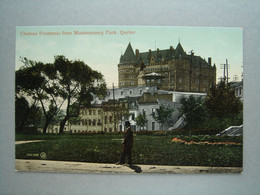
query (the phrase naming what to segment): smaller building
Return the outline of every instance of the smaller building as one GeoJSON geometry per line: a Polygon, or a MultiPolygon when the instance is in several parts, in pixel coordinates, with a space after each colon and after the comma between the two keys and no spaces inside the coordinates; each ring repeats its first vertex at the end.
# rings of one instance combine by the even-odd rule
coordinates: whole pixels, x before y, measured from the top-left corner
{"type": "MultiPolygon", "coordinates": [[[[144,94],[150,94],[153,96],[155,96],[155,94],[160,95],[172,94],[170,95],[172,96],[167,97],[167,100],[170,100],[169,97],[172,97],[171,101],[174,102],[180,103],[180,100],[183,98],[187,98],[192,95],[192,96],[197,97],[206,97],[207,93],[185,92],[174,91],[162,90],[158,89],[157,86],[140,86],[138,87],[129,87],[121,88],[109,89],[107,93],[107,97],[103,100],[105,101],[112,100],[113,98],[113,96],[116,100],[120,99],[131,98],[145,98],[146,95],[144,94]]],[[[159,99],[166,99],[161,96],[159,99]]]]}
{"type": "Polygon", "coordinates": [[[97,132],[102,131],[103,119],[103,111],[101,107],[101,105],[92,105],[91,108],[84,108],[80,109],[80,119],[76,119],[70,122],[71,128],[71,132],[74,133],[94,132],[97,132]]]}
{"type": "Polygon", "coordinates": [[[230,84],[233,89],[234,89],[235,93],[235,95],[241,99],[242,102],[243,100],[243,79],[242,81],[236,82],[231,82],[230,84]]]}
{"type": "Polygon", "coordinates": [[[175,124],[179,120],[178,112],[181,105],[180,101],[183,97],[187,98],[192,95],[196,97],[200,96],[204,97],[207,95],[204,93],[200,93],[182,92],[163,90],[158,90],[157,86],[140,86],[138,87],[131,87],[111,89],[107,91],[107,97],[98,104],[94,104],[89,108],[81,108],[80,113],[79,119],[71,122],[70,125],[70,131],[73,133],[98,132],[113,132],[124,131],[126,130],[124,124],[126,120],[130,121],[133,131],[148,130],[160,130],[161,128],[159,123],[153,119],[152,115],[156,110],[162,106],[169,108],[173,108],[172,118],[166,123],[168,124],[163,124],[163,129],[167,130],[175,124]],[[136,118],[140,113],[146,115],[147,122],[144,128],[138,127],[136,123],[136,118]]]}
{"type": "MultiPolygon", "coordinates": [[[[153,101],[139,101],[138,112],[146,115],[147,122],[146,125],[143,130],[162,130],[161,124],[158,123],[152,116],[152,114],[156,112],[156,109],[159,109],[161,105],[162,106],[166,108],[172,108],[173,110],[172,116],[170,117],[169,121],[165,124],[163,124],[163,130],[167,130],[175,124],[176,121],[177,123],[178,117],[178,110],[181,104],[167,100],[163,99],[157,99],[153,101]]],[[[138,129],[141,130],[141,128],[138,129]]]]}
{"type": "MultiPolygon", "coordinates": [[[[47,129],[46,132],[48,134],[58,134],[59,132],[60,126],[57,122],[57,124],[50,124],[47,129]]],[[[62,132],[69,134],[70,132],[70,124],[68,123],[66,123],[64,127],[64,131],[62,132]]],[[[43,133],[43,129],[41,128],[39,129],[38,130],[39,133],[43,133]]]]}

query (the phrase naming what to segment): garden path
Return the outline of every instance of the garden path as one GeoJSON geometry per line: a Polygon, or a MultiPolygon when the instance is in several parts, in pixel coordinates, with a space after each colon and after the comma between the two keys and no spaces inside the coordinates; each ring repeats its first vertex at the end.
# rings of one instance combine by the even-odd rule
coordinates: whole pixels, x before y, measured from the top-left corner
{"type": "Polygon", "coordinates": [[[72,173],[86,173],[121,174],[141,174],[139,173],[146,174],[194,174],[217,173],[226,173],[230,174],[237,173],[242,173],[242,167],[213,167],[191,166],[170,166],[148,165],[134,165],[130,166],[122,165],[111,164],[99,163],[73,162],[63,161],[37,160],[16,159],[15,164],[16,171],[44,172],[49,172],[72,173]]]}

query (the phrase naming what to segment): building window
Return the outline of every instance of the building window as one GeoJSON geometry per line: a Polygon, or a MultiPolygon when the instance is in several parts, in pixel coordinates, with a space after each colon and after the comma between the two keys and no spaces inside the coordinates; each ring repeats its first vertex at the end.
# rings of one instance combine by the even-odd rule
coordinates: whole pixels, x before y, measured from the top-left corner
{"type": "Polygon", "coordinates": [[[113,117],[111,115],[109,118],[109,122],[112,123],[113,121],[113,117]]]}
{"type": "Polygon", "coordinates": [[[104,132],[107,132],[107,128],[104,128],[104,132]]]}
{"type": "Polygon", "coordinates": [[[97,125],[100,126],[101,126],[101,120],[99,118],[98,121],[97,125]]]}
{"type": "Polygon", "coordinates": [[[119,130],[122,131],[122,125],[119,125],[119,130]]]}
{"type": "Polygon", "coordinates": [[[96,120],[94,118],[93,122],[93,126],[97,125],[96,124],[96,120]]]}
{"type": "Polygon", "coordinates": [[[98,110],[98,115],[101,115],[101,110],[98,110]]]}
{"type": "Polygon", "coordinates": [[[109,128],[109,132],[112,132],[112,128],[109,128]]]}
{"type": "Polygon", "coordinates": [[[96,110],[93,110],[93,115],[96,115],[96,110]]]}
{"type": "Polygon", "coordinates": [[[132,120],[135,120],[135,113],[132,113],[132,120]]]}
{"type": "Polygon", "coordinates": [[[91,119],[89,119],[89,123],[87,124],[91,125],[91,119]]]}
{"type": "Polygon", "coordinates": [[[155,122],[152,122],[152,130],[155,130],[155,122]]]}
{"type": "Polygon", "coordinates": [[[155,113],[155,108],[152,108],[152,113],[155,113]]]}
{"type": "Polygon", "coordinates": [[[121,95],[123,95],[123,91],[121,91],[121,95]]]}
{"type": "Polygon", "coordinates": [[[89,120],[85,119],[85,125],[88,125],[88,122],[87,121],[89,120]]]}
{"type": "Polygon", "coordinates": [[[179,81],[179,83],[182,83],[182,78],[180,76],[179,81]]]}
{"type": "Polygon", "coordinates": [[[81,122],[83,126],[84,124],[85,126],[85,122],[83,118],[81,122]]]}
{"type": "Polygon", "coordinates": [[[92,115],[92,110],[89,110],[89,115],[92,115]]]}
{"type": "Polygon", "coordinates": [[[108,118],[109,117],[105,116],[105,124],[107,124],[108,118]]]}
{"type": "Polygon", "coordinates": [[[132,91],[130,91],[130,95],[132,95],[132,91]]]}
{"type": "Polygon", "coordinates": [[[142,111],[143,115],[145,115],[146,114],[144,108],[142,111]]]}

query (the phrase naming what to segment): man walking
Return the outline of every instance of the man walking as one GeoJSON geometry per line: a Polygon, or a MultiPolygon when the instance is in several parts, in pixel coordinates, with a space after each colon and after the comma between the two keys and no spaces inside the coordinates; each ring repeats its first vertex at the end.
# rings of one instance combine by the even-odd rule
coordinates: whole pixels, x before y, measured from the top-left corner
{"type": "Polygon", "coordinates": [[[126,163],[130,165],[132,164],[131,157],[131,150],[133,146],[133,134],[130,123],[131,122],[127,121],[125,123],[126,130],[127,129],[124,135],[124,139],[122,143],[122,149],[121,156],[119,162],[115,163],[118,164],[123,164],[125,160],[126,156],[128,160],[128,163],[126,163]]]}

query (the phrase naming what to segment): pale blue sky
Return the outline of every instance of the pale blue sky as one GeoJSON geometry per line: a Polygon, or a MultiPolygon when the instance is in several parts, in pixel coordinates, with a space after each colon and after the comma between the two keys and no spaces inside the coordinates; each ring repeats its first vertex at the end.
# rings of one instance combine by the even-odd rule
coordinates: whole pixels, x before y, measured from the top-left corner
{"type": "Polygon", "coordinates": [[[138,48],[140,52],[146,52],[150,49],[160,48],[160,50],[167,49],[172,45],[175,49],[180,39],[180,41],[184,49],[188,54],[192,49],[195,54],[207,60],[210,56],[212,59],[212,63],[215,63],[217,68],[217,79],[223,75],[223,70],[220,69],[220,65],[224,63],[227,58],[230,65],[229,74],[230,80],[233,80],[234,75],[237,75],[240,81],[241,77],[243,60],[243,33],[241,28],[224,28],[202,27],[172,27],[116,26],[43,26],[39,26],[23,27],[21,26],[16,28],[16,70],[22,65],[19,59],[20,55],[36,61],[49,62],[53,62],[55,55],[64,55],[71,60],[78,59],[82,60],[92,68],[101,72],[104,76],[108,85],[111,86],[113,82],[117,85],[118,79],[117,67],[121,54],[123,54],[130,41],[134,51],[138,48]],[[98,34],[94,35],[75,35],[73,31],[96,32],[103,32],[103,35],[98,34]],[[59,32],[61,35],[40,35],[41,30],[43,32],[59,32]],[[120,34],[120,30],[127,31],[135,31],[135,34],[120,34]],[[62,31],[72,32],[72,35],[62,35],[62,31]],[[36,33],[39,35],[24,35],[24,32],[36,33]],[[111,32],[116,31],[118,34],[106,34],[107,30],[111,32]]]}

